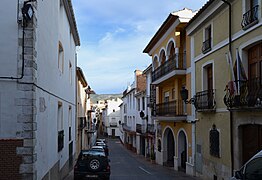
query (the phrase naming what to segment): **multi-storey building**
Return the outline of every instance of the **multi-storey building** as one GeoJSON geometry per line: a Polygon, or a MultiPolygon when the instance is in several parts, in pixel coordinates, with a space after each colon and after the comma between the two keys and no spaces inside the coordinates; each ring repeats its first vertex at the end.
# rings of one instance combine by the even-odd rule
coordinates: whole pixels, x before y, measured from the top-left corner
{"type": "Polygon", "coordinates": [[[116,99],[107,99],[105,108],[102,109],[102,122],[104,125],[106,134],[110,137],[114,138],[116,137],[120,137],[120,131],[119,127],[121,119],[120,108],[121,107],[119,107],[122,102],[123,101],[119,98],[114,98],[116,99]]]}
{"type": "Polygon", "coordinates": [[[145,107],[145,103],[143,104],[143,99],[142,101],[143,97],[145,102],[145,95],[144,97],[143,93],[145,90],[145,79],[146,79],[141,70],[135,70],[134,75],[134,81],[132,85],[127,87],[127,89],[123,92],[123,96],[122,99],[123,103],[121,106],[123,109],[123,121],[122,125],[124,133],[123,134],[124,143],[127,148],[137,153],[141,153],[144,154],[139,150],[144,148],[142,147],[141,149],[141,143],[143,143],[143,140],[141,136],[144,130],[142,130],[142,125],[145,129],[144,123],[145,124],[140,116],[140,108],[145,107]],[[139,99],[139,101],[136,100],[139,99]]]}
{"type": "Polygon", "coordinates": [[[0,150],[1,154],[0,169],[0,175],[1,179],[63,179],[72,167],[73,163],[73,157],[75,153],[75,129],[76,95],[76,84],[75,80],[76,68],[76,46],[80,46],[80,42],[73,11],[71,0],[44,1],[4,0],[3,4],[0,8],[0,20],[1,24],[0,33],[0,54],[1,58],[0,77],[0,150]]]}
{"type": "Polygon", "coordinates": [[[143,73],[146,77],[146,82],[145,101],[146,105],[145,103],[144,117],[143,119],[146,120],[146,132],[144,138],[145,136],[145,144],[146,154],[144,155],[149,155],[151,159],[151,160],[155,160],[155,156],[156,148],[155,143],[156,145],[155,133],[156,135],[156,129],[155,122],[152,117],[152,112],[153,100],[151,94],[152,84],[151,86],[152,80],[152,64],[150,64],[143,72],[143,73]]]}
{"type": "Polygon", "coordinates": [[[191,70],[189,61],[186,60],[187,54],[186,50],[187,44],[187,36],[184,28],[195,13],[188,9],[184,9],[180,11],[171,13],[164,22],[144,50],[144,53],[148,53],[152,58],[152,73],[151,98],[153,103],[152,114],[157,126],[156,141],[156,163],[164,165],[174,167],[175,170],[182,170],[189,174],[193,175],[194,171],[194,136],[194,124],[195,120],[191,105],[187,105],[181,98],[180,92],[183,87],[191,90],[191,70]]]}
{"type": "MultiPolygon", "coordinates": [[[[76,141],[75,139],[76,145],[76,156],[78,157],[79,154],[82,149],[88,149],[93,145],[92,142],[93,136],[95,131],[90,126],[91,122],[90,121],[90,113],[91,109],[90,94],[95,93],[91,89],[86,80],[83,72],[81,68],[77,67],[76,73],[77,79],[77,89],[76,87],[77,95],[77,119],[75,123],[76,123],[76,141]]],[[[71,128],[70,131],[72,131],[71,128]]]]}
{"type": "Polygon", "coordinates": [[[196,135],[196,170],[197,174],[204,179],[227,179],[233,175],[233,171],[240,168],[249,158],[262,148],[261,95],[261,87],[262,37],[261,1],[253,0],[220,0],[222,1],[209,0],[199,11],[189,23],[186,29],[187,33],[190,37],[191,47],[191,63],[193,67],[195,83],[195,103],[197,112],[196,135]]]}

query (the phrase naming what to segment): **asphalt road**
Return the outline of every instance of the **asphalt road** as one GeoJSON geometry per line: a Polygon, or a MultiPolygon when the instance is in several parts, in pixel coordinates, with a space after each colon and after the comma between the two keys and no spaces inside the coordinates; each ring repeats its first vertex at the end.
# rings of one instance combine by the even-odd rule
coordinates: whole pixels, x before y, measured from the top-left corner
{"type": "MultiPolygon", "coordinates": [[[[107,139],[108,143],[109,151],[109,156],[111,168],[111,173],[110,180],[198,180],[200,179],[189,176],[182,172],[175,171],[174,169],[155,164],[153,164],[142,156],[134,153],[127,149],[122,145],[118,139],[107,139]]],[[[64,180],[73,180],[73,171],[71,171],[69,175],[64,180]]]]}
{"type": "Polygon", "coordinates": [[[197,179],[184,174],[186,173],[176,171],[171,168],[164,167],[160,165],[154,164],[147,160],[142,156],[134,153],[128,150],[122,145],[118,139],[108,139],[108,144],[110,151],[109,157],[110,161],[111,169],[111,175],[110,179],[113,180],[157,180],[161,179],[162,180],[190,180],[197,179]]]}

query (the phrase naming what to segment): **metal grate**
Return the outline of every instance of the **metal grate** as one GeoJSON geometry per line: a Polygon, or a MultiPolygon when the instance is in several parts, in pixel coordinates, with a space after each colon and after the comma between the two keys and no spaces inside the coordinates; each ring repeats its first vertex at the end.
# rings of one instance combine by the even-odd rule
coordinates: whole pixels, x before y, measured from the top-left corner
{"type": "Polygon", "coordinates": [[[218,157],[220,156],[220,152],[219,148],[220,150],[219,141],[219,131],[217,130],[215,125],[214,124],[211,131],[210,129],[210,154],[213,156],[218,157]]]}

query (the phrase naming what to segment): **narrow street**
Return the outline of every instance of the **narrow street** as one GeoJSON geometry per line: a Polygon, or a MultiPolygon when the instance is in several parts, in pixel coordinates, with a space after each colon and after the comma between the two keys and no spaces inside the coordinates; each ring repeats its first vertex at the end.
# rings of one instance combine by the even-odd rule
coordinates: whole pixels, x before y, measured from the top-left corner
{"type": "Polygon", "coordinates": [[[111,161],[111,180],[135,180],[133,179],[142,180],[151,180],[155,179],[155,180],[159,179],[172,180],[176,179],[177,180],[196,179],[181,172],[174,171],[172,168],[163,167],[163,166],[155,164],[153,164],[149,161],[147,161],[144,157],[140,155],[136,155],[136,154],[124,148],[124,147],[118,139],[108,139],[108,143],[110,151],[109,157],[111,161]]]}
{"type": "MultiPolygon", "coordinates": [[[[161,179],[166,180],[196,180],[200,178],[191,177],[182,172],[175,171],[171,168],[160,166],[162,165],[153,164],[149,161],[148,161],[142,156],[134,153],[126,149],[121,143],[118,139],[107,139],[109,148],[109,156],[111,168],[111,174],[110,179],[113,180],[157,180],[161,179]]],[[[65,180],[73,180],[73,170],[66,178],[65,180]]]]}

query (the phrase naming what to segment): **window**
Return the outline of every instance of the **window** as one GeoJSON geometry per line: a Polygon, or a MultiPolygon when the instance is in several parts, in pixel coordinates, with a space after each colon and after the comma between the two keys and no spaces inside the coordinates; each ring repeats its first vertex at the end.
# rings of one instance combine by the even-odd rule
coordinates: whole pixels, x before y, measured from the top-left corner
{"type": "Polygon", "coordinates": [[[206,66],[206,70],[207,80],[207,90],[212,90],[213,88],[213,75],[212,64],[209,64],[211,65],[206,66]]]}
{"type": "Polygon", "coordinates": [[[69,130],[69,141],[73,140],[72,139],[72,108],[73,107],[69,106],[68,114],[68,118],[69,130]]]}
{"type": "Polygon", "coordinates": [[[210,142],[210,155],[217,157],[220,157],[220,145],[219,132],[216,127],[217,126],[213,124],[212,128],[209,133],[210,138],[209,142],[210,140],[209,144],[210,142]]]}
{"type": "Polygon", "coordinates": [[[57,119],[57,127],[58,131],[63,129],[63,111],[62,102],[58,102],[58,106],[57,119]]]}
{"type": "Polygon", "coordinates": [[[142,110],[145,110],[145,97],[142,97],[142,110]]]}
{"type": "Polygon", "coordinates": [[[137,110],[140,111],[140,98],[138,98],[137,101],[137,110]]]}
{"type": "Polygon", "coordinates": [[[204,54],[210,51],[211,49],[212,32],[211,25],[207,26],[204,30],[204,40],[202,48],[202,51],[204,54]]]}
{"type": "Polygon", "coordinates": [[[243,30],[245,30],[254,25],[258,23],[258,19],[259,5],[259,1],[257,0],[246,0],[244,1],[245,5],[243,10],[244,14],[243,12],[243,18],[241,23],[243,30]]]}
{"type": "Polygon", "coordinates": [[[164,101],[163,99],[164,103],[165,103],[169,102],[169,92],[167,91],[168,92],[164,92],[164,101]]]}
{"type": "Polygon", "coordinates": [[[59,43],[58,56],[58,67],[61,73],[63,73],[64,69],[64,52],[63,47],[61,43],[59,43]]]}
{"type": "Polygon", "coordinates": [[[69,63],[69,81],[72,86],[72,65],[70,61],[69,63]]]}
{"type": "Polygon", "coordinates": [[[124,107],[124,113],[127,113],[127,104],[125,104],[124,107]]]}

